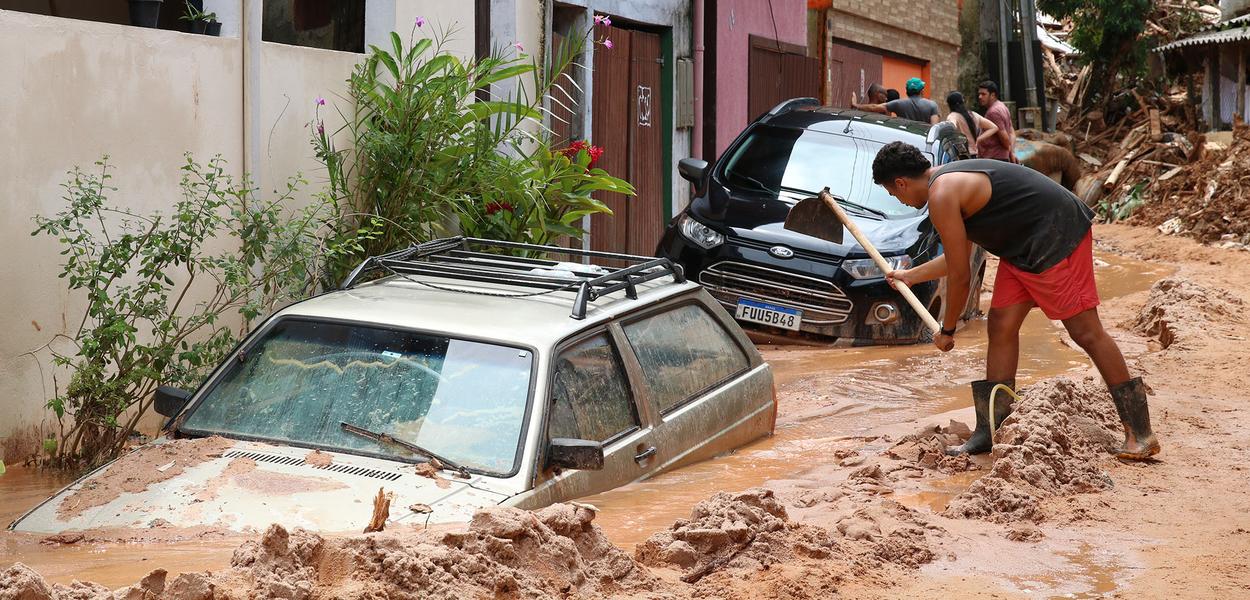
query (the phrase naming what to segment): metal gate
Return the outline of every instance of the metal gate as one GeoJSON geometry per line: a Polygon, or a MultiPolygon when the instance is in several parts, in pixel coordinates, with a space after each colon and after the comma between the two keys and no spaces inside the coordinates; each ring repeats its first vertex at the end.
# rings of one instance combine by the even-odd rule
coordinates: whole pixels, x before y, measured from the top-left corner
{"type": "Polygon", "coordinates": [[[829,87],[828,105],[839,107],[849,107],[852,93],[857,96],[859,102],[865,102],[866,89],[873,84],[882,82],[883,62],[881,55],[836,43],[830,43],[827,63],[829,87]]]}
{"type": "Polygon", "coordinates": [[[591,219],[591,249],[647,255],[653,254],[663,232],[664,178],[663,149],[665,120],[661,81],[661,40],[658,34],[611,27],[608,36],[614,48],[597,47],[594,52],[592,141],[605,149],[598,166],[634,185],[637,195],[631,199],[620,194],[599,192],[595,196],[613,209],[614,215],[594,215],[591,219]]]}
{"type": "Polygon", "coordinates": [[[755,119],[783,100],[798,97],[819,97],[821,81],[819,59],[806,56],[806,48],[757,36],[750,36],[750,49],[748,71],[750,81],[748,89],[748,119],[755,119]]]}

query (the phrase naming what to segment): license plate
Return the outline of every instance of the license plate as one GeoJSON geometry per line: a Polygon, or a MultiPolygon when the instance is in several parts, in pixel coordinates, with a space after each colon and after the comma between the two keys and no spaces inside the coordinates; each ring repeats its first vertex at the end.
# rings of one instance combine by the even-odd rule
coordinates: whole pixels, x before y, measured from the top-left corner
{"type": "Polygon", "coordinates": [[[740,320],[773,326],[791,330],[800,330],[802,311],[794,309],[746,299],[740,299],[737,305],[735,315],[740,320]]]}

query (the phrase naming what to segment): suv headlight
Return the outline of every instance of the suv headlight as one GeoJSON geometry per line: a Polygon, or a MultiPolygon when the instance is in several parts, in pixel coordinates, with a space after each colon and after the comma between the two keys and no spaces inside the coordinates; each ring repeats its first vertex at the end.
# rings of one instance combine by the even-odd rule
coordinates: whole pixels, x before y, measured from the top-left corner
{"type": "MultiPolygon", "coordinates": [[[[877,278],[883,278],[885,275],[871,258],[867,259],[856,259],[844,261],[841,268],[857,280],[877,278]]],[[[893,270],[911,269],[913,263],[910,257],[905,255],[883,257],[893,270]]]]}
{"type": "Polygon", "coordinates": [[[679,224],[680,231],[688,240],[705,249],[711,249],[723,244],[725,240],[725,236],[709,227],[686,215],[682,215],[679,224]]]}

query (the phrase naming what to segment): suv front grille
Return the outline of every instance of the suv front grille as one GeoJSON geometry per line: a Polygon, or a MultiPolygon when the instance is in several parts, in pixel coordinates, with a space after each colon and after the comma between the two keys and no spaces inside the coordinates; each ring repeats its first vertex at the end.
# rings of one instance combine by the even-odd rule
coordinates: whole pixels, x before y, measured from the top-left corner
{"type": "Polygon", "coordinates": [[[699,281],[710,294],[732,311],[741,297],[795,308],[803,310],[803,322],[824,325],[844,323],[849,317],[854,305],[849,298],[832,282],[750,264],[726,261],[718,263],[704,270],[699,277],[699,281]]]}

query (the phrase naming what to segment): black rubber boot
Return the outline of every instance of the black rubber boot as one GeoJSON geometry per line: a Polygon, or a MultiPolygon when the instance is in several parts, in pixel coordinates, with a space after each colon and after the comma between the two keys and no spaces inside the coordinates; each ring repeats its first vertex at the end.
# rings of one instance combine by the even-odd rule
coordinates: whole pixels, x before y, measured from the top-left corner
{"type": "Polygon", "coordinates": [[[1125,442],[1116,453],[1119,458],[1134,460],[1144,460],[1160,452],[1160,446],[1151,429],[1146,390],[1141,378],[1135,378],[1123,383],[1109,388],[1125,432],[1125,442]]]}
{"type": "MultiPolygon", "coordinates": [[[[962,445],[946,449],[947,455],[956,456],[962,454],[983,454],[989,452],[992,448],[993,443],[991,439],[989,409],[990,397],[993,389],[1000,384],[1004,384],[1014,389],[1014,382],[1003,382],[979,380],[971,383],[972,388],[976,420],[976,426],[970,438],[962,445]]],[[[995,430],[1011,412],[1012,406],[1014,400],[1011,395],[1001,392],[995,396],[994,418],[994,424],[995,430]]]]}

